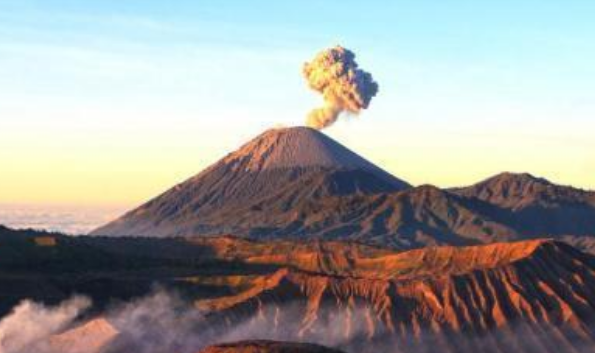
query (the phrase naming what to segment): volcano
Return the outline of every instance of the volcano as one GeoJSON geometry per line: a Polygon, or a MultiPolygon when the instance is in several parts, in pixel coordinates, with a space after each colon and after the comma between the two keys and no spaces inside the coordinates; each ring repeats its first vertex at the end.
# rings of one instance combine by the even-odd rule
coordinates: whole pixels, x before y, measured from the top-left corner
{"type": "Polygon", "coordinates": [[[92,234],[101,235],[179,236],[200,234],[204,235],[228,233],[243,235],[265,235],[283,228],[282,233],[298,231],[300,227],[298,218],[287,222],[287,214],[320,200],[336,196],[367,195],[402,191],[411,187],[408,183],[391,175],[317,130],[305,127],[294,127],[268,130],[199,174],[180,184],[115,221],[95,230],[92,234]]]}
{"type": "Polygon", "coordinates": [[[209,236],[226,234],[261,239],[317,239],[358,241],[373,245],[402,249],[444,245],[472,245],[549,237],[565,241],[591,253],[595,253],[595,192],[557,184],[529,174],[502,173],[467,187],[443,189],[430,185],[412,186],[381,169],[317,130],[303,127],[268,130],[202,172],[118,219],[94,231],[92,235],[165,237],[174,236],[209,236]]]}

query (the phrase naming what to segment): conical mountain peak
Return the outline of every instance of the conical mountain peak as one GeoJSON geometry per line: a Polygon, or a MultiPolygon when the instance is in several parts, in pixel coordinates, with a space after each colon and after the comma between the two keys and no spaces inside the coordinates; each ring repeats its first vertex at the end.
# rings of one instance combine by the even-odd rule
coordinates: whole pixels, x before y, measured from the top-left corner
{"type": "Polygon", "coordinates": [[[317,211],[309,206],[327,198],[397,192],[410,188],[409,184],[391,175],[317,130],[305,127],[293,127],[267,130],[218,162],[198,174],[111,223],[94,231],[93,234],[108,235],[150,235],[161,236],[229,233],[243,235],[269,232],[272,223],[282,223],[282,218],[294,227],[300,223],[294,219],[296,210],[306,206],[305,216],[317,211]]]}
{"type": "Polygon", "coordinates": [[[337,169],[362,169],[379,172],[379,168],[319,131],[308,127],[301,127],[277,128],[268,130],[258,136],[224,159],[225,163],[231,164],[238,163],[247,170],[254,171],[289,168],[323,167],[337,169]]]}

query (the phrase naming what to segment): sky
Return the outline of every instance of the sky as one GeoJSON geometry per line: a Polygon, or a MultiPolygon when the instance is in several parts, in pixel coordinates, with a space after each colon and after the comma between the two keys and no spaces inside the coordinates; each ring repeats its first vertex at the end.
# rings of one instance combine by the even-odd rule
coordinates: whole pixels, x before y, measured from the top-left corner
{"type": "Polygon", "coordinates": [[[371,73],[381,88],[369,108],[356,117],[348,117],[323,132],[402,179],[416,185],[428,183],[444,187],[471,184],[502,171],[527,172],[564,184],[595,190],[595,1],[538,0],[468,1],[459,0],[379,1],[264,1],[48,0],[0,0],[0,203],[103,205],[133,206],[190,177],[269,127],[300,125],[308,112],[322,103],[321,98],[307,87],[301,75],[302,64],[322,49],[339,44],[353,50],[361,67],[371,73]]]}

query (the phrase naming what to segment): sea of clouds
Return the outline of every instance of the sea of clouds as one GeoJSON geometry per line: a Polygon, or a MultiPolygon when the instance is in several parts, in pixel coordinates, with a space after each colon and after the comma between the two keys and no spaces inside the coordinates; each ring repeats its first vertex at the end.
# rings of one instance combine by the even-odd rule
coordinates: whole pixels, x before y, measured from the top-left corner
{"type": "Polygon", "coordinates": [[[20,229],[27,229],[29,228],[42,230],[55,231],[76,235],[85,234],[94,229],[121,215],[127,208],[123,206],[91,206],[69,205],[45,205],[23,204],[0,204],[0,224],[11,228],[20,229]]]}

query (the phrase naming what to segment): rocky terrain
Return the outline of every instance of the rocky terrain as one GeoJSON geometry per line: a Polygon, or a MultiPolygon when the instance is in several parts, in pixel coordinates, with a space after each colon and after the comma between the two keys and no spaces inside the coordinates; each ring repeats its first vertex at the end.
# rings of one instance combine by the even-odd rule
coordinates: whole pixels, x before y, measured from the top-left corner
{"type": "Polygon", "coordinates": [[[275,338],[286,338],[293,335],[315,341],[340,343],[357,352],[383,351],[388,347],[401,347],[404,352],[431,352],[438,345],[444,352],[549,352],[582,351],[594,344],[595,276],[593,258],[561,243],[537,240],[510,244],[497,244],[478,247],[424,249],[380,257],[370,261],[367,265],[381,270],[345,276],[314,273],[284,269],[265,277],[253,278],[247,289],[233,296],[200,301],[196,304],[204,310],[215,312],[222,321],[236,322],[242,318],[247,320],[245,325],[263,328],[275,338]]]}
{"type": "MultiPolygon", "coordinates": [[[[173,322],[188,322],[184,315],[197,311],[200,319],[192,319],[192,330],[180,329],[175,337],[199,337],[191,346],[181,345],[180,353],[198,351],[208,344],[259,339],[312,342],[350,352],[433,352],[438,345],[443,352],[588,352],[594,344],[595,294],[595,258],[561,242],[544,239],[476,246],[444,246],[397,252],[356,243],[332,241],[257,241],[228,236],[155,239],[150,238],[70,237],[54,234],[4,230],[0,234],[0,257],[4,271],[0,275],[2,299],[33,298],[51,306],[75,293],[93,298],[94,305],[82,318],[80,323],[50,337],[49,341],[54,347],[85,348],[81,353],[133,351],[135,336],[105,303],[116,300],[135,301],[151,292],[151,284],[158,284],[182,297],[186,305],[173,322]],[[84,254],[85,262],[75,254],[84,254]]],[[[147,306],[161,318],[165,314],[153,304],[147,306]]],[[[153,324],[139,327],[148,330],[153,324]]],[[[160,336],[151,330],[150,337],[160,336]]]]}
{"type": "Polygon", "coordinates": [[[341,351],[324,347],[322,346],[311,344],[286,342],[268,341],[243,341],[239,342],[229,343],[210,346],[199,352],[200,353],[341,353],[341,351]]]}

